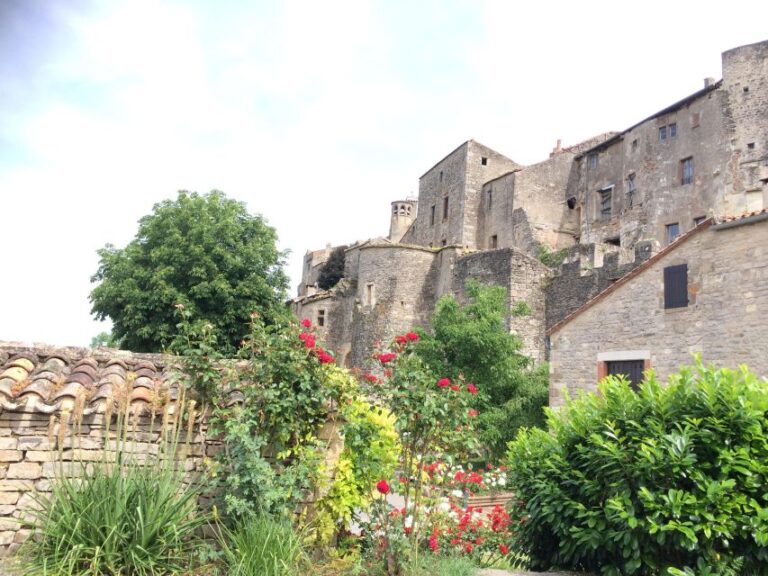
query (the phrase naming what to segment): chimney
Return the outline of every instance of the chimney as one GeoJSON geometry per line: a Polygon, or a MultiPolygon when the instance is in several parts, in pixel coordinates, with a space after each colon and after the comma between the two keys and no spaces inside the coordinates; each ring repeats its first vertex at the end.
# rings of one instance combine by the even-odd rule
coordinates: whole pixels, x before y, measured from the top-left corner
{"type": "Polygon", "coordinates": [[[704,86],[705,88],[709,88],[711,86],[715,83],[715,79],[711,77],[708,77],[704,79],[704,86]]]}
{"type": "Polygon", "coordinates": [[[550,154],[550,157],[552,157],[556,154],[562,152],[562,150],[561,143],[562,143],[561,139],[557,139],[557,143],[555,148],[554,148],[550,154]]]}

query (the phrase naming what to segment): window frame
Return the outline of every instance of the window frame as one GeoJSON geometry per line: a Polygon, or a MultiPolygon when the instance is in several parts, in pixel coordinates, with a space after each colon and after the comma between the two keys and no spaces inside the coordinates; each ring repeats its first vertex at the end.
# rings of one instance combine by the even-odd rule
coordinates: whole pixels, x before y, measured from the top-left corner
{"type": "Polygon", "coordinates": [[[613,216],[613,195],[614,185],[609,185],[598,190],[600,195],[599,212],[599,220],[610,220],[613,216]],[[606,209],[606,199],[609,206],[606,209]]]}
{"type": "Polygon", "coordinates": [[[668,245],[675,241],[681,234],[680,222],[673,222],[665,225],[665,232],[666,244],[668,245]],[[677,232],[673,235],[670,234],[673,230],[677,232]]]}
{"type": "Polygon", "coordinates": [[[680,185],[689,185],[694,183],[695,173],[693,160],[693,156],[689,156],[680,160],[680,185]]]}
{"type": "Polygon", "coordinates": [[[686,308],[690,305],[688,290],[688,266],[686,262],[681,264],[663,267],[664,300],[664,310],[670,310],[682,308],[686,308]]]}

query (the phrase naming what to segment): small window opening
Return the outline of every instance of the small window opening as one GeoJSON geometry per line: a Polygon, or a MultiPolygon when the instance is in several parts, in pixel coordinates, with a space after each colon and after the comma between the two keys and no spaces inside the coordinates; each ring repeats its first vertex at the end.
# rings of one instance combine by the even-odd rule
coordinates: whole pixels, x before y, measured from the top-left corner
{"type": "Polygon", "coordinates": [[[610,219],[612,215],[612,193],[613,187],[612,186],[600,190],[600,218],[604,220],[606,219],[610,219]]]}
{"type": "Polygon", "coordinates": [[[659,141],[663,141],[666,140],[667,136],[667,126],[663,126],[659,128],[659,141]]]}
{"type": "Polygon", "coordinates": [[[367,306],[375,306],[375,287],[374,283],[366,283],[366,290],[365,296],[366,300],[365,303],[367,306]]]}
{"type": "Polygon", "coordinates": [[[486,166],[488,162],[488,158],[486,157],[481,157],[481,164],[484,166],[486,166]]]}
{"type": "Polygon", "coordinates": [[[637,139],[633,139],[631,143],[631,149],[633,152],[637,150],[638,146],[638,141],[637,139]]]}
{"type": "Polygon", "coordinates": [[[490,248],[493,249],[497,249],[498,245],[498,236],[493,234],[490,238],[490,248]]]}
{"type": "Polygon", "coordinates": [[[693,183],[694,177],[694,172],[693,159],[691,156],[680,161],[681,179],[681,185],[685,185],[693,183]]]}
{"type": "Polygon", "coordinates": [[[598,165],[598,155],[597,153],[593,153],[588,155],[588,167],[591,169],[595,169],[598,165]]]}
{"type": "Polygon", "coordinates": [[[325,310],[323,309],[319,309],[317,315],[317,325],[322,328],[325,324],[325,310]]]}
{"type": "Polygon", "coordinates": [[[669,137],[672,138],[676,138],[677,134],[677,127],[676,123],[672,123],[668,125],[669,137]]]}
{"type": "Polygon", "coordinates": [[[576,198],[573,196],[572,196],[567,199],[567,205],[570,210],[574,209],[576,205],[576,198]]]}
{"type": "Polygon", "coordinates": [[[491,211],[493,203],[493,191],[492,189],[488,189],[487,194],[487,211],[491,211]]]}
{"type": "Polygon", "coordinates": [[[744,86],[743,88],[743,92],[745,93],[749,92],[749,86],[744,86]]]}
{"type": "Polygon", "coordinates": [[[666,224],[666,243],[669,244],[673,242],[680,234],[680,228],[679,223],[675,222],[676,223],[666,224]]]}
{"type": "Polygon", "coordinates": [[[604,243],[615,246],[619,246],[621,245],[620,241],[620,237],[612,237],[606,239],[604,243]]]}
{"type": "Polygon", "coordinates": [[[448,217],[448,211],[449,199],[447,196],[443,198],[443,220],[446,220],[448,217]]]}
{"type": "Polygon", "coordinates": [[[435,224],[435,220],[436,206],[432,204],[430,211],[430,226],[432,226],[435,224]]]}
{"type": "Polygon", "coordinates": [[[443,182],[443,171],[440,171],[439,174],[439,181],[442,182],[443,182]]]}
{"type": "Polygon", "coordinates": [[[755,149],[755,142],[751,142],[747,144],[747,148],[751,150],[755,149]]]}
{"type": "Polygon", "coordinates": [[[707,217],[705,216],[698,216],[700,217],[695,217],[693,221],[694,221],[694,225],[697,226],[704,222],[705,221],[707,217]]]}
{"type": "Polygon", "coordinates": [[[447,241],[446,239],[442,239],[441,242],[441,246],[445,247],[447,245],[447,241]]]}

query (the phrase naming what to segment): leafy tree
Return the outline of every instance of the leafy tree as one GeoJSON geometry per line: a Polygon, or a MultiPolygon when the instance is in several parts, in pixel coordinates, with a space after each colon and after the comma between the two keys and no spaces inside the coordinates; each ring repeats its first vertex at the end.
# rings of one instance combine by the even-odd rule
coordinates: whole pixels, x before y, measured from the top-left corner
{"type": "Polygon", "coordinates": [[[121,344],[119,339],[114,337],[114,336],[111,332],[103,331],[91,339],[90,346],[91,348],[104,347],[115,348],[119,348],[121,344]]]}
{"type": "Polygon", "coordinates": [[[462,307],[453,296],[443,297],[438,301],[432,321],[432,333],[423,335],[416,350],[434,372],[457,380],[461,374],[466,381],[477,385],[479,392],[476,397],[475,406],[479,413],[477,425],[482,443],[494,459],[502,456],[509,441],[520,427],[542,426],[544,422],[543,408],[548,400],[548,371],[546,365],[533,368],[533,360],[519,352],[522,344],[517,336],[508,332],[505,325],[505,318],[508,313],[506,289],[496,286],[485,286],[470,280],[465,288],[470,301],[462,307]]]}
{"type": "Polygon", "coordinates": [[[320,271],[318,278],[318,286],[320,289],[327,290],[335,286],[344,275],[345,255],[346,246],[338,246],[333,250],[328,259],[324,264],[320,271]]]}
{"type": "Polygon", "coordinates": [[[283,270],[284,256],[276,247],[276,232],[261,216],[249,214],[243,203],[227,198],[222,192],[214,191],[203,195],[181,191],[175,200],[166,200],[155,205],[152,213],[140,219],[136,237],[123,249],[108,244],[98,251],[100,261],[98,270],[91,280],[100,284],[91,291],[92,313],[99,319],[112,318],[114,334],[124,347],[137,351],[159,351],[173,340],[178,330],[174,306],[180,303],[196,319],[212,324],[220,336],[218,346],[225,352],[234,351],[247,333],[252,312],[258,312],[268,325],[286,313],[282,302],[286,295],[287,278],[283,270]]]}

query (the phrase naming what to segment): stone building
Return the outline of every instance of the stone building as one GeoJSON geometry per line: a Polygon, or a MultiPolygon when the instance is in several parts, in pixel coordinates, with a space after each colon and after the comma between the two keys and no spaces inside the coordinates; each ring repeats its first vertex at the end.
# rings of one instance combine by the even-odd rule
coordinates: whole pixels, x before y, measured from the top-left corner
{"type": "Polygon", "coordinates": [[[643,370],[652,368],[662,380],[685,364],[692,364],[694,353],[700,353],[705,362],[734,367],[743,363],[758,374],[768,375],[768,356],[764,353],[768,340],[768,326],[765,321],[768,311],[768,209],[742,217],[727,218],[714,222],[709,218],[683,235],[551,328],[550,406],[561,406],[566,394],[574,398],[579,390],[595,390],[599,380],[609,374],[626,374],[635,385],[641,379],[643,370]]]}
{"type": "Polygon", "coordinates": [[[525,352],[538,361],[548,359],[547,330],[706,219],[731,217],[768,207],[768,45],[768,41],[729,50],[722,55],[723,79],[706,79],[704,88],[620,132],[605,133],[571,147],[557,146],[546,160],[530,166],[522,165],[473,140],[463,143],[420,177],[418,202],[410,199],[392,203],[390,236],[353,244],[346,252],[345,278],[330,291],[317,291],[313,284],[329,250],[307,253],[301,287],[291,306],[298,315],[316,319],[330,347],[349,365],[364,365],[377,340],[386,342],[400,331],[416,326],[426,326],[438,297],[450,293],[462,299],[465,279],[472,277],[508,288],[511,306],[522,299],[533,309],[530,317],[509,319],[509,329],[521,335],[525,352]]]}

